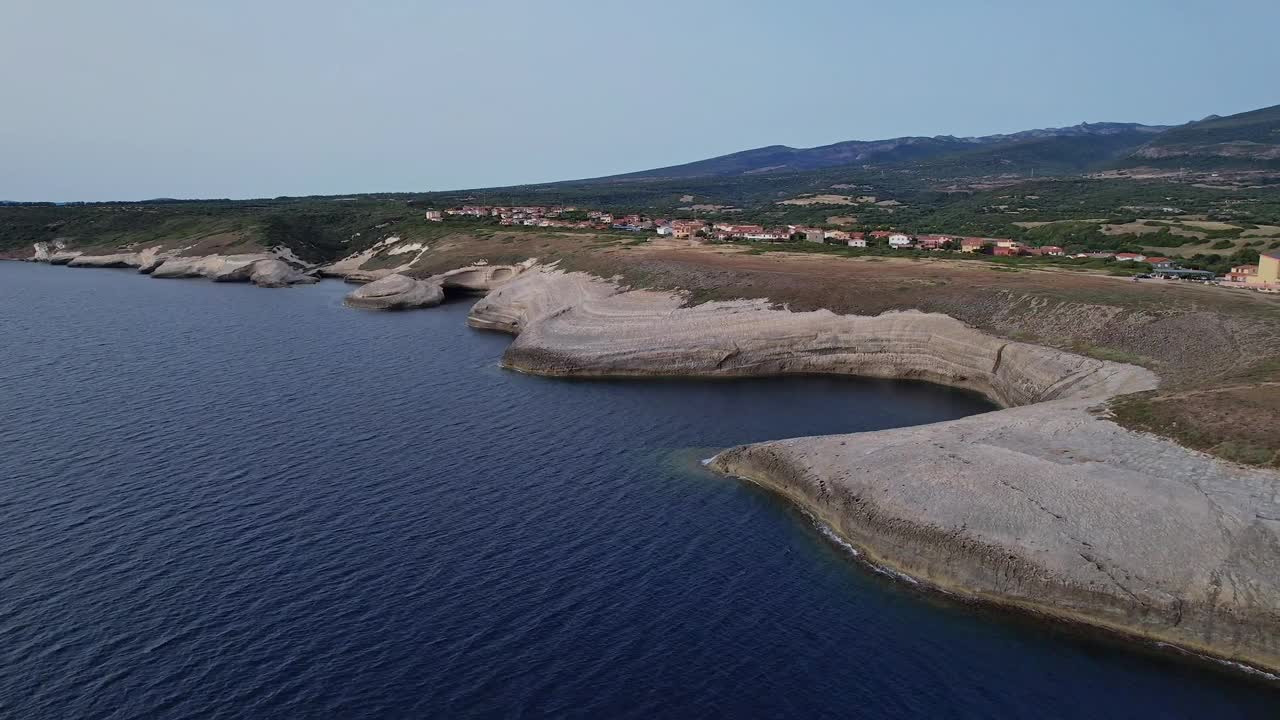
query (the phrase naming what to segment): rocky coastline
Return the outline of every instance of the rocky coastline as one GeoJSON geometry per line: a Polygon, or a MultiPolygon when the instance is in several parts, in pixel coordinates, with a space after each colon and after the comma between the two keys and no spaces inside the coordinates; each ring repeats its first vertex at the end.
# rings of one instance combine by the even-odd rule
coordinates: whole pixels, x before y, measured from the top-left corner
{"type": "Polygon", "coordinates": [[[203,278],[218,282],[247,282],[263,287],[285,287],[318,282],[319,278],[311,272],[315,269],[299,261],[290,254],[264,252],[226,255],[185,256],[158,246],[135,251],[95,254],[69,249],[62,245],[50,243],[36,243],[29,261],[80,268],[106,268],[135,269],[142,274],[161,279],[203,278]]]}
{"type": "Polygon", "coordinates": [[[756,301],[719,302],[687,307],[679,294],[629,290],[599,278],[541,268],[523,274],[476,303],[468,324],[517,335],[502,359],[505,367],[552,376],[678,376],[723,377],[789,374],[840,374],[925,380],[982,392],[1004,409],[951,422],[883,431],[766,442],[729,449],[712,459],[711,468],[764,486],[797,503],[854,545],[866,559],[965,598],[1011,607],[1182,648],[1196,653],[1272,672],[1280,670],[1280,481],[1276,472],[1232,465],[1150,435],[1131,432],[1105,419],[1105,403],[1115,396],[1155,388],[1159,379],[1145,369],[989,336],[944,315],[900,311],[873,317],[842,316],[823,311],[796,313],[756,301]]]}
{"type": "MultiPolygon", "coordinates": [[[[530,263],[512,266],[476,265],[422,279],[387,271],[350,293],[347,304],[371,309],[404,309],[438,304],[448,291],[484,294],[468,315],[469,326],[515,335],[501,363],[517,371],[561,377],[737,377],[794,374],[827,374],[924,380],[981,392],[1003,409],[950,422],[865,433],[779,440],[727,449],[712,460],[712,469],[765,486],[801,506],[853,545],[868,560],[959,596],[1104,629],[1270,672],[1280,672],[1280,473],[1223,462],[1160,438],[1127,430],[1106,419],[1105,405],[1113,397],[1156,388],[1159,379],[1146,369],[991,336],[945,315],[909,311],[870,316],[838,315],[827,311],[795,312],[759,300],[689,304],[680,293],[628,289],[614,281],[530,263]]],[[[46,249],[40,261],[91,267],[135,267],[156,277],[194,277],[284,285],[315,278],[277,257],[159,258],[138,253],[82,259],[46,249]]]]}

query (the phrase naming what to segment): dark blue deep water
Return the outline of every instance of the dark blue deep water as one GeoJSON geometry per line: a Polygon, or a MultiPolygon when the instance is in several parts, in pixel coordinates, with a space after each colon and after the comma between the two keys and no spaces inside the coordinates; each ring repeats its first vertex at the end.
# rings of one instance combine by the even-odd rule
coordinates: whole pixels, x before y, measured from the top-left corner
{"type": "Polygon", "coordinates": [[[0,717],[16,718],[744,717],[1277,717],[1276,687],[1189,661],[927,595],[861,566],[801,513],[763,490],[707,473],[696,462],[716,448],[765,439],[931,422],[986,410],[975,396],[920,384],[803,378],[733,382],[580,382],[527,377],[497,368],[508,338],[465,328],[466,303],[411,313],[383,314],[344,309],[340,283],[288,290],[142,278],[133,273],[0,263],[0,717]]]}

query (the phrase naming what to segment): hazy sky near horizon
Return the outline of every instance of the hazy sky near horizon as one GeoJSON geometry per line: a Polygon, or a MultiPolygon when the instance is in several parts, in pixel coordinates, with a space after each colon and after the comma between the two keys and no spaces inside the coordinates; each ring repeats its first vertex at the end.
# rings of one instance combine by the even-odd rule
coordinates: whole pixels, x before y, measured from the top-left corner
{"type": "Polygon", "coordinates": [[[0,0],[0,200],[122,200],[161,197],[243,197],[453,189],[580,178],[659,167],[771,144],[802,146],[907,135],[977,135],[1097,121],[1173,123],[1278,104],[1280,2],[1273,0],[948,1],[732,0],[435,1],[223,0],[216,2],[0,0]]]}

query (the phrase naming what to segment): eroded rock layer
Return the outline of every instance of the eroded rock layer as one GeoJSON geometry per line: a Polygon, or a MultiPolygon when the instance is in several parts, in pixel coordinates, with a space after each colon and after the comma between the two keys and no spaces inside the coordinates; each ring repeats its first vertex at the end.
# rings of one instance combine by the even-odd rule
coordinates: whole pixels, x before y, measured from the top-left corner
{"type": "Polygon", "coordinates": [[[420,280],[398,274],[392,274],[361,286],[346,296],[345,303],[353,307],[382,310],[402,310],[429,307],[440,304],[444,299],[444,292],[439,282],[424,280],[420,280]]]}
{"type": "Polygon", "coordinates": [[[185,257],[154,247],[138,251],[95,255],[79,251],[66,250],[64,245],[37,242],[33,249],[32,261],[83,268],[134,268],[155,278],[205,278],[218,282],[249,282],[264,287],[284,287],[317,282],[317,278],[302,271],[276,254],[266,253],[185,257]]]}
{"type": "Polygon", "coordinates": [[[484,294],[507,283],[524,270],[526,266],[500,266],[476,265],[446,272],[424,279],[418,279],[399,273],[391,273],[365,279],[361,275],[362,271],[353,271],[346,276],[347,282],[355,282],[354,278],[361,278],[366,284],[346,296],[345,302],[350,306],[369,309],[398,310],[429,307],[443,303],[446,291],[471,294],[484,294]]]}
{"type": "Polygon", "coordinates": [[[254,265],[249,277],[249,281],[260,287],[280,288],[298,284],[310,284],[318,282],[318,278],[301,272],[288,263],[278,258],[272,258],[257,261],[254,265]]]}
{"type": "Polygon", "coordinates": [[[525,269],[521,266],[499,265],[478,265],[449,271],[437,275],[433,279],[438,280],[445,289],[478,294],[487,293],[510,281],[525,269]]]}
{"type": "Polygon", "coordinates": [[[679,295],[646,291],[623,291],[612,283],[580,274],[538,269],[517,278],[476,304],[469,320],[473,326],[519,333],[503,359],[509,367],[544,375],[645,376],[755,376],[789,374],[837,374],[926,380],[978,390],[1003,405],[1014,406],[1066,397],[1101,397],[1155,387],[1155,377],[1145,370],[1032,345],[1006,341],[972,329],[948,316],[911,311],[870,317],[837,315],[826,310],[798,313],[772,308],[764,301],[715,302],[685,308],[679,295]]]}

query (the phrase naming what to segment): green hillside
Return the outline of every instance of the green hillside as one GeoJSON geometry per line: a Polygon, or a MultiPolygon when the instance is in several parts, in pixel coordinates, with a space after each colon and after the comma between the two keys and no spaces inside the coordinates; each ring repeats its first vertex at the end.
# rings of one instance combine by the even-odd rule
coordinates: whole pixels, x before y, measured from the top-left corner
{"type": "Polygon", "coordinates": [[[1125,165],[1181,165],[1199,168],[1239,169],[1245,167],[1280,168],[1280,105],[1224,117],[1215,117],[1169,130],[1155,137],[1126,160],[1125,165]]]}
{"type": "Polygon", "coordinates": [[[871,141],[848,141],[810,148],[795,148],[779,145],[748,150],[684,164],[576,182],[604,182],[681,179],[803,172],[846,166],[903,167],[917,165],[942,169],[954,174],[1008,172],[1008,166],[1044,174],[1060,174],[1090,169],[1099,163],[1110,162],[1135,150],[1167,128],[1129,123],[1084,123],[1072,127],[1031,130],[1010,134],[968,138],[949,136],[925,137],[903,137],[871,141]]]}
{"type": "Polygon", "coordinates": [[[1008,143],[975,148],[916,163],[914,167],[935,177],[976,177],[1007,174],[1049,176],[1084,173],[1106,167],[1144,145],[1154,134],[1137,128],[1108,134],[1039,137],[1008,143]]]}
{"type": "Polygon", "coordinates": [[[301,258],[316,262],[333,260],[370,245],[391,232],[416,241],[427,241],[452,230],[442,224],[426,222],[413,202],[402,197],[361,196],[354,198],[307,198],[239,201],[161,201],[64,205],[44,204],[0,206],[0,254],[28,255],[33,243],[62,241],[77,249],[106,251],[159,245],[174,249],[188,248],[191,254],[250,252],[276,247],[288,247],[301,258]]]}

